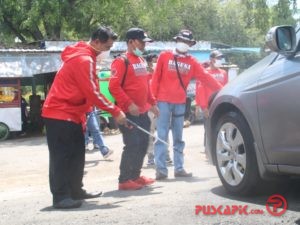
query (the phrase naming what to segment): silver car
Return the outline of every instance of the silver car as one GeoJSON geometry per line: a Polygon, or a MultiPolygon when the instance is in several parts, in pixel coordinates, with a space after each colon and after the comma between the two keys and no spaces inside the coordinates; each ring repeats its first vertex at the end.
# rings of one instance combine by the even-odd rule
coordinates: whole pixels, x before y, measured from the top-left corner
{"type": "Polygon", "coordinates": [[[231,193],[245,195],[251,193],[263,179],[300,175],[300,55],[300,33],[290,26],[278,26],[270,29],[266,37],[266,43],[272,53],[248,69],[224,87],[216,96],[210,106],[210,118],[207,125],[207,143],[206,150],[208,157],[216,167],[219,176],[225,189],[231,193]]]}

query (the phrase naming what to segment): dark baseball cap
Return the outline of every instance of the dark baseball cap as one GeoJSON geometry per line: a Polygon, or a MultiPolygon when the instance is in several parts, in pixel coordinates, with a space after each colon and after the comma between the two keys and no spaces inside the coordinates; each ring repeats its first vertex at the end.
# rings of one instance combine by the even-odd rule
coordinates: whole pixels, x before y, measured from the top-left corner
{"type": "Polygon", "coordinates": [[[126,35],[126,39],[128,40],[132,39],[136,39],[140,40],[144,42],[153,42],[153,39],[149,38],[143,29],[139,28],[131,28],[127,31],[126,35]]]}
{"type": "Polygon", "coordinates": [[[210,53],[210,58],[218,58],[223,57],[223,54],[219,51],[217,50],[215,50],[210,53]]]}
{"type": "Polygon", "coordinates": [[[193,37],[192,31],[184,29],[185,30],[181,30],[173,39],[176,41],[180,40],[180,39],[191,43],[193,45],[197,44],[196,43],[196,42],[193,37]]]}

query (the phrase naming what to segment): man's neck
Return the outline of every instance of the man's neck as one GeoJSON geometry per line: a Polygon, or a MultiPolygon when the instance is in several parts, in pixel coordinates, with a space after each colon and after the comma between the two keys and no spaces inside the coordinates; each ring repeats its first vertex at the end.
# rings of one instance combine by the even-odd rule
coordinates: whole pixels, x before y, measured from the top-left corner
{"type": "Polygon", "coordinates": [[[99,54],[100,53],[99,50],[96,49],[92,41],[88,41],[90,42],[87,42],[90,47],[94,50],[96,54],[99,54]]]}
{"type": "Polygon", "coordinates": [[[173,52],[175,54],[181,57],[186,57],[187,56],[187,52],[184,53],[179,51],[175,48],[173,52]]]}

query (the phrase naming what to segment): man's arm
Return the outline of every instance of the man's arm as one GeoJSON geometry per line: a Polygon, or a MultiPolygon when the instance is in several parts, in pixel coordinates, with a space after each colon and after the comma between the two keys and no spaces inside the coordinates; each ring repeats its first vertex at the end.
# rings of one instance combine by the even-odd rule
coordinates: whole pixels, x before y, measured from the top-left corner
{"type": "Polygon", "coordinates": [[[78,71],[76,71],[76,76],[74,76],[74,80],[75,79],[77,83],[77,87],[82,91],[87,99],[92,105],[96,105],[99,108],[110,113],[115,117],[116,117],[120,114],[121,110],[116,106],[108,100],[107,100],[105,96],[101,94],[99,89],[99,85],[96,78],[96,71],[94,71],[94,63],[92,58],[91,57],[87,57],[87,59],[83,61],[82,62],[78,68],[78,71]]]}
{"type": "Polygon", "coordinates": [[[162,75],[163,63],[163,54],[160,54],[158,58],[156,67],[153,73],[152,78],[150,83],[150,87],[152,95],[156,98],[158,93],[159,87],[159,83],[161,79],[162,75]]]}
{"type": "MultiPolygon", "coordinates": [[[[129,107],[133,102],[124,91],[122,86],[122,83],[124,76],[126,76],[125,79],[124,83],[126,83],[126,78],[129,74],[125,74],[126,69],[126,65],[123,59],[121,58],[117,58],[119,59],[115,59],[111,65],[111,74],[112,72],[109,82],[109,90],[110,92],[114,97],[119,106],[124,109],[128,109],[129,107]]],[[[127,73],[128,73],[128,67],[127,69],[127,73]]]]}

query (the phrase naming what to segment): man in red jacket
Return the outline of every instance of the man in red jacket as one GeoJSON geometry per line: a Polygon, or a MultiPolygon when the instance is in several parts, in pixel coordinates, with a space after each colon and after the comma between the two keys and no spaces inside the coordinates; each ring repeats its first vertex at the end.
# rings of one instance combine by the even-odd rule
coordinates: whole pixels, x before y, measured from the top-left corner
{"type": "MultiPolygon", "coordinates": [[[[223,54],[219,51],[215,50],[210,53],[210,58],[207,70],[215,80],[216,80],[223,86],[228,83],[228,75],[226,71],[220,68],[222,65],[223,54]]],[[[197,85],[196,92],[196,105],[200,107],[204,114],[204,132],[206,128],[207,120],[209,116],[208,105],[209,101],[214,93],[218,93],[214,91],[205,86],[203,86],[200,81],[197,85]]],[[[205,131],[204,134],[204,147],[206,144],[206,133],[205,131]]]]}
{"type": "MultiPolygon", "coordinates": [[[[155,99],[153,97],[150,91],[149,84],[150,75],[147,71],[147,62],[142,57],[146,42],[150,42],[152,41],[141,28],[131,28],[126,32],[127,46],[127,51],[123,57],[119,57],[114,60],[111,66],[112,75],[109,84],[109,90],[116,100],[118,106],[126,113],[126,117],[144,129],[150,132],[150,120],[147,113],[149,109],[157,116],[158,114],[158,110],[155,99]]],[[[124,146],[120,165],[119,186],[119,190],[134,190],[139,189],[146,185],[152,184],[155,180],[140,175],[143,161],[147,151],[149,136],[136,127],[119,126],[121,133],[122,131],[124,146]]]]}
{"type": "MultiPolygon", "coordinates": [[[[215,50],[210,53],[210,61],[209,59],[207,70],[215,80],[216,80],[223,86],[228,83],[228,75],[226,71],[220,68],[221,65],[222,67],[222,61],[223,55],[220,51],[216,50],[215,50]]],[[[214,92],[210,89],[204,86],[203,86],[200,81],[197,85],[196,92],[196,104],[201,107],[202,111],[203,111],[206,118],[208,117],[208,103],[211,96],[214,92]]]]}
{"type": "MultiPolygon", "coordinates": [[[[152,77],[152,91],[158,102],[157,104],[160,112],[160,114],[157,120],[157,133],[159,138],[165,141],[167,141],[169,129],[171,126],[173,139],[174,173],[174,177],[191,177],[192,173],[186,172],[183,165],[184,163],[183,152],[185,145],[184,141],[182,139],[185,109],[186,93],[186,88],[191,79],[193,78],[201,80],[202,84],[210,87],[214,90],[220,89],[221,85],[207,73],[197,60],[188,54],[188,49],[196,43],[192,36],[192,32],[188,30],[181,30],[178,35],[174,38],[176,42],[176,48],[172,51],[166,51],[161,53],[158,59],[156,68],[152,77]]],[[[163,142],[156,141],[155,146],[156,180],[160,180],[168,178],[168,170],[165,162],[167,147],[163,142]]]]}
{"type": "Polygon", "coordinates": [[[112,46],[118,36],[109,28],[101,27],[92,33],[91,38],[89,42],[79,42],[74,45],[66,47],[61,55],[63,63],[57,74],[43,106],[42,113],[45,122],[50,161],[49,170],[49,175],[50,187],[53,197],[53,207],[58,208],[78,208],[82,203],[82,199],[98,197],[102,193],[87,193],[82,187],[82,183],[85,159],[85,150],[84,135],[82,125],[82,119],[90,107],[94,105],[103,110],[110,112],[115,118],[118,123],[122,124],[126,123],[125,115],[121,110],[106,99],[103,95],[99,93],[99,87],[96,74],[96,57],[101,53],[108,51],[112,46]]]}

